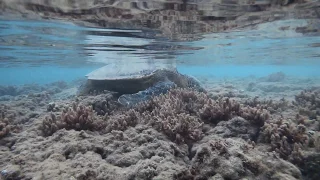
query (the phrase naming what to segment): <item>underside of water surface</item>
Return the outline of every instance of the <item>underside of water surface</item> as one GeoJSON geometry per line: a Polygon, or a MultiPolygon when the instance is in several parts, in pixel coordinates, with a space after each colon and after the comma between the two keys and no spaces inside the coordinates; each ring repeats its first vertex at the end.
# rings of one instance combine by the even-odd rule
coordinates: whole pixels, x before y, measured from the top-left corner
{"type": "Polygon", "coordinates": [[[0,0],[0,179],[9,180],[31,179],[106,180],[160,179],[191,180],[214,180],[293,179],[320,180],[320,0],[163,0],[159,1],[93,0],[0,0]]]}

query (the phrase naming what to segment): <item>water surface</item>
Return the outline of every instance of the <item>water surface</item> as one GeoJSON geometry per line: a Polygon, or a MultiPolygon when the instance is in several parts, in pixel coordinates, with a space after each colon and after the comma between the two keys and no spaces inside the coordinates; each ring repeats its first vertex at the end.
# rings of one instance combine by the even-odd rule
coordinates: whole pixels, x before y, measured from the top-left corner
{"type": "Polygon", "coordinates": [[[134,2],[125,0],[121,1],[32,1],[0,0],[1,15],[0,24],[0,76],[7,77],[0,80],[0,85],[11,85],[29,83],[37,83],[41,84],[59,80],[71,81],[83,77],[88,73],[95,69],[110,63],[124,64],[143,62],[150,64],[159,63],[164,63],[170,66],[176,66],[180,72],[197,76],[203,76],[219,78],[254,76],[258,77],[281,71],[288,75],[298,77],[319,77],[320,41],[320,22],[319,18],[320,6],[318,1],[299,2],[291,1],[233,1],[228,0],[219,2],[211,1],[144,1],[134,2]]]}
{"type": "Polygon", "coordinates": [[[305,20],[288,20],[262,24],[253,30],[224,32],[204,35],[202,39],[195,41],[180,41],[163,38],[147,38],[143,36],[147,33],[142,30],[129,30],[107,29],[83,27],[69,23],[57,21],[39,21],[9,20],[1,19],[0,24],[0,60],[1,76],[7,78],[1,78],[0,85],[14,85],[28,83],[48,83],[60,80],[71,81],[83,77],[88,73],[95,69],[110,63],[130,63],[145,62],[152,63],[159,62],[176,66],[181,72],[197,76],[232,77],[244,77],[252,75],[259,77],[280,71],[288,75],[304,77],[320,77],[320,64],[319,60],[320,54],[320,36],[307,36],[292,30],[293,27],[305,25],[305,20]],[[292,28],[287,30],[278,30],[281,23],[292,28]]]}

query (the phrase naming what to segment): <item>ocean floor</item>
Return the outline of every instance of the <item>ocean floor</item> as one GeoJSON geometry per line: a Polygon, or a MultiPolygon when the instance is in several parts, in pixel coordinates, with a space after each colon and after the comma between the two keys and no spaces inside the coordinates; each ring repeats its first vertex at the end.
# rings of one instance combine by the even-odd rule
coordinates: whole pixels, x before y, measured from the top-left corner
{"type": "Polygon", "coordinates": [[[118,105],[115,93],[108,93],[76,97],[76,92],[81,80],[70,83],[58,82],[46,85],[28,85],[17,87],[0,87],[0,163],[1,179],[8,180],[29,179],[44,180],[92,180],[117,179],[121,180],[146,179],[207,180],[270,179],[288,180],[301,179],[320,179],[320,79],[300,79],[289,77],[280,72],[261,78],[252,77],[242,78],[218,79],[207,77],[198,77],[209,92],[201,93],[188,89],[173,89],[169,93],[162,95],[131,109],[127,109],[118,105]]]}

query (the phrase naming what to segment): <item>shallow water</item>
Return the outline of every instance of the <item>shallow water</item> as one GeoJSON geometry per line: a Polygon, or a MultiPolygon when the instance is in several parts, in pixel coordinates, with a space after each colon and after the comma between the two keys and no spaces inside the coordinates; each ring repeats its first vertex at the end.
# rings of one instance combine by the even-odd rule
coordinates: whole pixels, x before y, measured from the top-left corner
{"type": "Polygon", "coordinates": [[[239,31],[234,31],[222,33],[207,34],[197,41],[173,41],[163,38],[144,38],[145,31],[139,30],[122,30],[81,27],[70,23],[43,21],[6,20],[2,18],[0,22],[0,36],[1,40],[0,47],[0,65],[2,77],[0,81],[0,85],[15,85],[27,83],[48,83],[60,80],[71,81],[80,78],[95,69],[110,63],[120,63],[155,62],[169,64],[177,67],[180,72],[196,76],[235,77],[244,77],[252,75],[259,77],[280,71],[290,76],[307,77],[320,77],[320,45],[320,36],[310,35],[303,35],[292,30],[279,31],[279,24],[293,28],[305,24],[304,20],[289,20],[267,23],[260,25],[255,30],[239,31]]]}
{"type": "Polygon", "coordinates": [[[236,0],[145,1],[109,0],[51,0],[0,0],[0,175],[0,179],[47,179],[92,180],[117,179],[121,180],[136,179],[233,179],[261,179],[320,180],[320,1],[236,0]],[[88,93],[81,94],[77,93],[85,88],[86,74],[102,67],[113,67],[108,73],[109,78],[117,78],[118,73],[124,71],[133,77],[134,72],[147,72],[159,65],[176,68],[181,73],[196,77],[196,81],[178,78],[182,84],[201,83],[201,93],[188,89],[171,89],[175,83],[162,82],[150,87],[148,79],[143,83],[139,81],[103,82],[103,90],[100,86],[88,93]],[[119,93],[110,92],[109,86],[120,89],[119,93]],[[146,102],[137,106],[132,102],[146,102]],[[161,97],[153,97],[162,93],[161,97]]]}

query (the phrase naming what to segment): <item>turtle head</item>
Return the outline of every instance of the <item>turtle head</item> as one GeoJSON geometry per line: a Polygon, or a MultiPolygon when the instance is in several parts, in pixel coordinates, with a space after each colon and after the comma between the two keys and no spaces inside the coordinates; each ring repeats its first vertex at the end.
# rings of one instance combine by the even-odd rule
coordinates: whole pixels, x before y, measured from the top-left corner
{"type": "Polygon", "coordinates": [[[186,77],[188,85],[189,88],[193,88],[200,92],[202,92],[206,93],[207,92],[204,87],[203,87],[201,82],[196,78],[190,75],[183,75],[186,77]]]}
{"type": "Polygon", "coordinates": [[[83,82],[82,81],[77,91],[77,95],[80,96],[84,95],[89,94],[90,90],[90,83],[87,79],[87,81],[83,82]]]}

